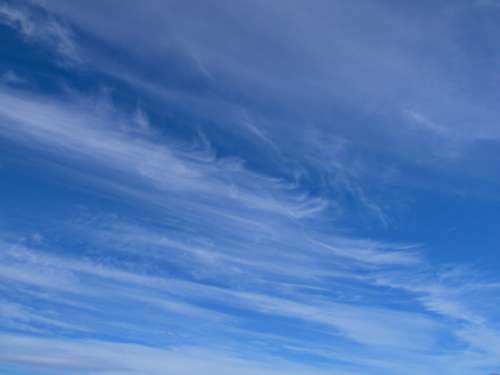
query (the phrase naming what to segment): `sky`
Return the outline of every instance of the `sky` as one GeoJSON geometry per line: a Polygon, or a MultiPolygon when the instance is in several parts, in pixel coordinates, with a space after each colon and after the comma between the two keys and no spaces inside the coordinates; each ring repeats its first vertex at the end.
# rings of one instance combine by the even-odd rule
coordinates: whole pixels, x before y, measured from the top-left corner
{"type": "Polygon", "coordinates": [[[500,2],[495,0],[347,1],[253,0],[183,1],[161,0],[133,1],[0,0],[0,373],[7,375],[137,374],[186,375],[400,375],[467,375],[500,373],[500,105],[500,2]]]}

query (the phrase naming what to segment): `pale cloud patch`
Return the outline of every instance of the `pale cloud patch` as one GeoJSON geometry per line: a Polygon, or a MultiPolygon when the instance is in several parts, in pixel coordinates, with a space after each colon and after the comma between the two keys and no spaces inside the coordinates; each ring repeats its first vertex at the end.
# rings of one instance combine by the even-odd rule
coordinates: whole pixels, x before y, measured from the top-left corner
{"type": "Polygon", "coordinates": [[[31,7],[21,5],[16,7],[5,3],[0,5],[0,22],[9,26],[16,30],[25,38],[30,41],[38,42],[48,46],[54,50],[59,56],[63,58],[63,63],[78,63],[82,61],[79,50],[74,40],[74,36],[71,30],[49,14],[43,14],[39,11],[37,12],[31,7]]]}

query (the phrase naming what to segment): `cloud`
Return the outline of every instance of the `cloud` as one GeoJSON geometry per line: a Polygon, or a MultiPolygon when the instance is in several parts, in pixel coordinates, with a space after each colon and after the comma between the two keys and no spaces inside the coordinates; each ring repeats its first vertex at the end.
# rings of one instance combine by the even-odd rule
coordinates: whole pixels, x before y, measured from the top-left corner
{"type": "MultiPolygon", "coordinates": [[[[415,346],[423,346],[421,340],[428,344],[432,341],[430,332],[438,327],[434,323],[414,314],[380,309],[357,307],[347,304],[322,302],[315,297],[294,293],[294,301],[275,296],[234,290],[230,285],[226,287],[217,287],[195,282],[170,277],[152,276],[89,262],[61,258],[16,246],[12,247],[4,244],[4,252],[3,263],[12,268],[21,269],[28,267],[36,274],[48,274],[69,273],[75,281],[68,292],[97,297],[107,290],[114,298],[126,298],[164,307],[174,313],[180,313],[185,318],[196,317],[219,319],[217,313],[195,306],[214,303],[224,308],[249,310],[254,312],[288,317],[331,327],[334,335],[336,331],[344,332],[347,338],[370,345],[415,346]],[[170,303],[164,294],[162,300],[152,296],[160,291],[176,297],[170,303]],[[95,291],[83,282],[90,275],[95,285],[100,285],[95,291]],[[404,321],[408,328],[402,336],[400,328],[404,321]],[[178,300],[191,300],[195,305],[191,306],[178,300]],[[306,305],[305,300],[310,300],[306,305]]],[[[40,285],[36,278],[10,278],[8,274],[2,276],[3,279],[35,285],[39,287],[59,290],[58,286],[40,285]]],[[[224,314],[219,314],[220,318],[224,320],[224,314]]],[[[245,319],[242,314],[238,320],[245,319]]]]}
{"type": "Polygon", "coordinates": [[[72,32],[60,22],[50,15],[43,12],[39,9],[35,9],[24,4],[20,3],[19,7],[5,2],[0,5],[0,22],[16,30],[25,38],[30,41],[41,43],[48,46],[55,51],[57,55],[63,59],[61,62],[65,64],[70,63],[77,63],[81,62],[81,57],[76,46],[72,32]]]}
{"type": "MultiPolygon", "coordinates": [[[[173,106],[184,113],[239,136],[248,133],[250,140],[260,148],[271,146],[267,152],[276,152],[276,157],[304,166],[304,156],[314,151],[311,129],[316,129],[322,144],[320,159],[327,159],[331,133],[352,143],[347,152],[349,158],[367,166],[360,178],[351,180],[358,201],[364,197],[366,209],[384,225],[390,225],[390,216],[373,189],[398,185],[414,187],[415,179],[409,171],[420,168],[442,177],[469,174],[491,183],[491,175],[472,166],[482,165],[481,153],[472,146],[487,140],[497,142],[499,137],[496,121],[499,115],[490,82],[494,81],[494,48],[473,48],[474,31],[459,26],[492,9],[461,1],[453,5],[441,4],[431,11],[423,4],[394,8],[385,2],[354,4],[320,1],[312,7],[305,7],[301,1],[268,3],[259,1],[251,7],[241,2],[226,2],[216,7],[177,6],[172,2],[155,2],[151,8],[144,8],[130,2],[118,16],[114,11],[117,4],[96,7],[89,4],[69,4],[63,1],[51,1],[44,5],[48,11],[58,15],[103,43],[119,50],[127,57],[119,61],[98,48],[85,47],[99,71],[130,85],[136,92],[162,102],[164,108],[173,106]],[[375,163],[380,156],[394,161],[388,171],[396,181],[385,181],[379,174],[366,172],[382,168],[375,163]],[[427,137],[428,133],[414,132],[415,128],[430,130],[439,137],[427,137]],[[121,20],[110,26],[109,17],[117,17],[121,20]],[[136,23],[141,25],[143,33],[134,33],[136,23]],[[242,20],[241,25],[233,25],[232,19],[242,20]],[[169,62],[169,70],[162,69],[164,61],[169,62]],[[157,42],[156,35],[162,35],[162,42],[157,42]],[[184,18],[197,21],[185,23],[184,18]]],[[[317,164],[315,173],[328,174],[330,161],[317,164]]],[[[485,16],[491,38],[495,40],[494,18],[485,16]]]]}
{"type": "Polygon", "coordinates": [[[13,85],[21,85],[27,83],[27,81],[11,70],[7,70],[7,71],[3,73],[0,77],[0,82],[13,85]]]}
{"type": "MultiPolygon", "coordinates": [[[[36,338],[27,336],[2,335],[1,340],[6,345],[6,350],[0,355],[2,362],[30,368],[34,366],[52,373],[69,370],[92,373],[97,371],[104,374],[116,374],[125,372],[133,374],[170,374],[189,375],[207,371],[211,373],[248,375],[257,373],[265,375],[292,374],[307,374],[312,368],[305,368],[277,359],[265,361],[259,361],[238,357],[234,353],[200,348],[196,347],[164,348],[149,347],[142,345],[123,343],[116,343],[92,340],[77,340],[36,338]]],[[[322,374],[321,370],[316,369],[317,373],[322,374]]]]}
{"type": "Polygon", "coordinates": [[[25,164],[52,182],[39,195],[65,203],[38,214],[30,197],[15,194],[25,226],[7,225],[0,234],[0,313],[5,324],[0,342],[8,344],[0,359],[9,366],[52,373],[130,373],[327,374],[466,374],[490,371],[498,362],[498,309],[490,303],[496,299],[497,283],[466,269],[446,272],[425,257],[426,245],[381,239],[414,233],[397,219],[397,208],[419,198],[413,190],[421,177],[426,192],[453,175],[462,182],[478,172],[479,153],[472,145],[498,141],[497,110],[489,87],[492,56],[474,52],[461,22],[469,20],[464,2],[454,6],[416,4],[394,7],[385,2],[352,4],[320,1],[311,6],[298,1],[196,4],[152,0],[148,8],[129,1],[98,3],[52,0],[0,5],[0,21],[20,34],[26,46],[51,51],[58,59],[57,76],[67,87],[46,89],[51,76],[40,78],[36,66],[5,71],[0,89],[0,137],[8,152],[27,158],[13,162],[12,180],[22,180],[25,164]],[[117,92],[105,98],[97,94],[104,84],[117,92]],[[23,71],[23,86],[16,72],[23,71]]]}
{"type": "Polygon", "coordinates": [[[0,301],[0,319],[2,320],[4,328],[15,329],[30,332],[53,332],[54,329],[62,330],[67,332],[82,331],[87,331],[88,329],[82,326],[75,325],[66,323],[60,319],[49,316],[44,316],[43,312],[34,310],[16,303],[9,302],[4,300],[5,301],[0,301]]]}
{"type": "MultiPolygon", "coordinates": [[[[170,371],[170,364],[183,360],[182,352],[186,346],[202,350],[206,329],[227,335],[239,335],[238,329],[257,324],[259,316],[277,317],[293,329],[276,338],[261,336],[256,326],[242,337],[249,338],[255,335],[257,340],[263,340],[286,352],[290,350],[308,353],[297,344],[303,342],[303,330],[318,336],[311,355],[323,357],[322,351],[333,350],[332,356],[341,358],[345,365],[339,367],[338,374],[361,373],[363,368],[398,374],[404,367],[403,361],[420,362],[422,367],[414,369],[421,374],[436,366],[443,366],[443,373],[455,373],[449,365],[455,358],[439,347],[440,336],[446,331],[467,342],[474,351],[483,350],[486,344],[479,344],[477,336],[471,336],[472,329],[453,328],[426,314],[370,305],[333,302],[313,293],[296,290],[291,294],[279,295],[278,290],[248,291],[235,289],[234,285],[214,286],[149,272],[128,269],[125,261],[114,266],[53,255],[3,243],[2,264],[11,269],[30,268],[33,275],[66,273],[72,275],[74,281],[70,288],[59,288],[55,285],[39,285],[37,279],[10,279],[8,274],[0,274],[4,285],[15,286],[18,298],[28,292],[41,301],[33,292],[38,289],[49,300],[53,310],[56,303],[71,309],[57,321],[43,317],[19,306],[17,302],[2,303],[2,314],[7,321],[17,322],[15,328],[27,335],[40,324],[78,333],[80,320],[97,331],[104,324],[107,330],[133,341],[136,333],[143,337],[150,324],[161,332],[168,316],[170,330],[175,326],[185,327],[184,337],[165,336],[149,333],[149,344],[128,344],[73,338],[37,338],[17,335],[3,336],[2,343],[12,340],[8,351],[2,351],[3,362],[24,366],[35,366],[56,372],[71,369],[86,371],[124,371],[122,367],[114,368],[119,364],[132,371],[145,371],[141,359],[145,355],[152,371],[170,371]],[[85,345],[108,346],[111,363],[102,360],[107,356],[97,356],[85,345]],[[128,363],[122,351],[127,349],[127,345],[141,350],[131,357],[140,362],[128,363]],[[160,357],[150,357],[146,354],[158,347],[158,339],[166,345],[160,357]],[[76,350],[51,351],[54,346],[62,345],[76,350]],[[97,309],[87,312],[77,303],[84,303],[97,309]],[[388,357],[388,353],[403,356],[404,360],[388,357]],[[347,343],[357,343],[350,349],[343,346],[347,343]],[[204,329],[202,322],[210,324],[204,329]]],[[[211,336],[212,347],[239,352],[238,356],[252,355],[258,358],[245,364],[247,370],[265,363],[278,371],[313,371],[310,367],[301,369],[301,365],[288,363],[277,353],[277,357],[262,357],[259,346],[249,344],[252,350],[236,344],[228,345],[231,340],[227,337],[221,341],[215,336],[211,336]]],[[[494,364],[493,358],[463,356],[462,351],[453,350],[465,370],[479,365],[476,361],[483,358],[482,364],[494,364]]],[[[192,360],[195,367],[207,359],[192,360]]],[[[493,342],[496,334],[489,330],[493,342]]],[[[221,360],[224,367],[225,352],[221,360]]],[[[231,371],[243,371],[243,367],[231,371]]]]}
{"type": "Polygon", "coordinates": [[[300,193],[293,194],[287,187],[278,180],[247,170],[242,164],[223,159],[208,163],[203,161],[211,158],[187,154],[173,144],[169,147],[150,138],[140,137],[130,131],[129,122],[115,113],[93,114],[90,107],[43,100],[28,96],[5,92],[0,95],[5,103],[9,103],[1,113],[3,118],[2,129],[4,136],[17,141],[29,136],[32,147],[50,149],[50,154],[69,153],[74,162],[85,165],[98,164],[100,168],[108,168],[141,180],[160,191],[186,192],[199,192],[202,196],[219,196],[249,208],[299,218],[314,215],[327,207],[327,202],[319,197],[310,198],[300,193]],[[122,125],[128,130],[120,131],[122,125]]]}
{"type": "Polygon", "coordinates": [[[420,113],[412,110],[407,110],[403,112],[407,116],[418,126],[431,132],[440,135],[444,135],[449,130],[431,121],[424,116],[420,113]]]}

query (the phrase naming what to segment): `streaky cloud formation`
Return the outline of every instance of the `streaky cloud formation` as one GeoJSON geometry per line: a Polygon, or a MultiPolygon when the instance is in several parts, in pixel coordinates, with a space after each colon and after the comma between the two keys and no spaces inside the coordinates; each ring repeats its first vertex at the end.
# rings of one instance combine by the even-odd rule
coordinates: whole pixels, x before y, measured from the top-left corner
{"type": "Polygon", "coordinates": [[[489,374],[500,370],[500,281],[498,270],[499,177],[497,75],[500,8],[490,1],[447,1],[410,3],[317,1],[222,1],[214,3],[194,1],[14,1],[0,0],[0,35],[2,44],[0,77],[0,372],[7,374],[225,374],[238,375],[319,374],[340,375],[381,374],[489,374]]]}

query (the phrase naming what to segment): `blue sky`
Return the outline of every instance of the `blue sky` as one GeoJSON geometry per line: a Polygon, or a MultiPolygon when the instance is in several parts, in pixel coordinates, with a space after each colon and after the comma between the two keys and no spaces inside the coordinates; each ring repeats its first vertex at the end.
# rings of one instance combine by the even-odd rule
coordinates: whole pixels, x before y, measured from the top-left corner
{"type": "Polygon", "coordinates": [[[0,373],[5,374],[110,374],[234,375],[487,374],[500,371],[500,248],[500,109],[498,102],[500,83],[500,2],[493,0],[423,1],[213,1],[0,1],[0,373]]]}

